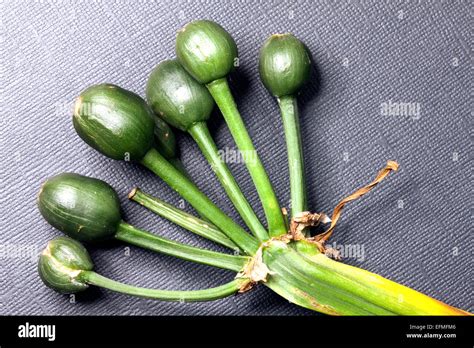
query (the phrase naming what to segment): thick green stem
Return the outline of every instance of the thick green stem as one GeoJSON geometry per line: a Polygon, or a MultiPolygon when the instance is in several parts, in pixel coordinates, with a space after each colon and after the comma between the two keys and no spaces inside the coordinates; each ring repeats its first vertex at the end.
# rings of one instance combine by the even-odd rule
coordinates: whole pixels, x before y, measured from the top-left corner
{"type": "Polygon", "coordinates": [[[230,199],[250,230],[254,233],[254,235],[262,241],[268,239],[268,234],[254,212],[251,206],[240,189],[240,188],[229,169],[223,160],[219,155],[217,147],[209,132],[207,125],[203,122],[199,122],[192,126],[188,131],[198,145],[202,152],[214,171],[230,199]]]}
{"type": "Polygon", "coordinates": [[[285,297],[308,308],[330,314],[357,315],[464,315],[469,313],[450,306],[414,290],[362,269],[331,260],[323,254],[318,251],[315,245],[304,241],[295,243],[304,243],[294,249],[280,242],[272,243],[264,252],[264,261],[274,273],[270,278],[267,285],[285,297]],[[292,286],[286,288],[279,283],[287,282],[292,286]],[[292,287],[297,290],[288,290],[292,287]],[[271,281],[274,277],[275,284],[271,281]]]}
{"type": "MultiPolygon", "coordinates": [[[[289,300],[306,307],[323,313],[335,315],[387,315],[394,314],[385,309],[373,304],[346,291],[345,288],[335,287],[321,277],[315,278],[309,274],[305,260],[293,250],[282,243],[276,243],[264,251],[264,261],[274,273],[270,278],[267,285],[281,295],[285,297],[289,294],[293,297],[289,300]],[[286,286],[280,286],[281,282],[289,284],[286,286]]],[[[326,276],[330,277],[331,273],[326,276]]]]}
{"type": "Polygon", "coordinates": [[[100,275],[92,271],[82,271],[81,278],[82,279],[89,284],[104,288],[124,294],[141,297],[167,301],[184,301],[188,302],[197,301],[208,301],[215,300],[229,296],[237,292],[246,280],[244,279],[236,279],[223,285],[217,287],[201,290],[182,291],[164,290],[142,288],[115,281],[100,275]]]}
{"type": "Polygon", "coordinates": [[[151,233],[134,227],[122,221],[118,227],[115,238],[124,242],[147,249],[190,261],[239,272],[248,261],[248,257],[236,255],[231,255],[202,249],[186,245],[157,236],[151,233]]]}
{"type": "Polygon", "coordinates": [[[278,98],[278,100],[282,117],[286,140],[290,182],[291,200],[291,215],[293,218],[296,214],[307,210],[306,193],[304,174],[304,163],[301,138],[300,131],[298,109],[296,97],[292,96],[286,96],[278,98]]]}
{"type": "Polygon", "coordinates": [[[269,232],[271,236],[277,236],[286,233],[286,229],[283,215],[275,193],[268,176],[255,149],[238,110],[228,85],[226,78],[222,78],[207,84],[208,89],[216,102],[224,117],[230,131],[240,151],[245,159],[245,163],[251,176],[263,206],[267,221],[269,232]]]}
{"type": "Polygon", "coordinates": [[[387,279],[374,273],[330,259],[323,254],[316,254],[313,256],[309,257],[309,274],[314,278],[320,277],[332,286],[345,289],[352,294],[352,296],[361,298],[373,304],[386,309],[398,315],[464,315],[468,313],[443,303],[417,291],[387,279]]]}
{"type": "Polygon", "coordinates": [[[249,255],[253,255],[259,247],[258,241],[244,230],[223,212],[185,176],[175,168],[160,154],[152,147],[142,159],[141,163],[148,168],[162,179],[192,205],[194,209],[213,223],[235,243],[240,248],[249,255]]]}
{"type": "MultiPolygon", "coordinates": [[[[185,167],[181,161],[178,157],[175,157],[167,159],[170,164],[171,164],[185,176],[190,180],[192,181],[192,179],[185,167]]],[[[201,216],[205,221],[209,221],[206,218],[201,216]]]]}
{"type": "Polygon", "coordinates": [[[168,161],[171,164],[184,175],[190,179],[191,179],[188,172],[187,171],[180,159],[176,157],[172,158],[169,158],[168,161]]]}
{"type": "Polygon", "coordinates": [[[234,250],[239,251],[239,248],[216,227],[209,222],[204,221],[173,206],[157,198],[147,194],[135,187],[129,194],[129,198],[157,214],[178,225],[196,234],[220,244],[234,250]]]}

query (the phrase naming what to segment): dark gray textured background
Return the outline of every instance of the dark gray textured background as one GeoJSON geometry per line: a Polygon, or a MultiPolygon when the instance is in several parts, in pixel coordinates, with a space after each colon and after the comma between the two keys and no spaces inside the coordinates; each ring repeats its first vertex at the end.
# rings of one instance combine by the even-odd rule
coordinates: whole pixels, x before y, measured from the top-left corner
{"type": "MultiPolygon", "coordinates": [[[[128,191],[136,185],[176,205],[180,199],[157,178],[138,166],[109,160],[85,145],[74,132],[71,121],[71,103],[81,90],[93,83],[112,82],[143,95],[147,76],[155,64],[174,55],[175,32],[189,20],[207,18],[219,22],[234,36],[239,48],[241,66],[231,81],[240,109],[282,203],[288,204],[289,188],[284,140],[276,104],[260,83],[257,70],[258,48],[271,33],[293,32],[307,44],[318,66],[319,84],[314,78],[301,97],[301,113],[310,205],[313,210],[330,212],[340,199],[371,180],[388,159],[396,159],[401,167],[371,194],[347,207],[332,240],[342,244],[363,244],[365,260],[350,258],[345,261],[378,273],[452,304],[472,311],[472,166],[469,159],[472,151],[472,103],[468,92],[472,87],[471,52],[472,48],[471,1],[365,1],[269,2],[233,1],[228,3],[212,1],[26,1],[4,0],[1,5],[2,87],[1,141],[2,163],[0,301],[0,314],[176,314],[305,315],[313,313],[290,304],[261,285],[249,293],[210,303],[169,303],[128,297],[106,291],[93,291],[77,298],[76,304],[46,288],[36,274],[36,256],[19,256],[21,248],[34,248],[33,254],[59,233],[44,222],[35,206],[35,196],[43,179],[65,170],[102,178],[116,188],[123,200],[124,216],[132,223],[183,242],[218,250],[222,249],[155,216],[125,198],[128,191]],[[420,117],[382,115],[381,104],[390,101],[420,104],[420,117]]],[[[123,245],[118,244],[90,250],[99,273],[134,284],[169,289],[196,289],[220,284],[233,278],[233,274],[132,248],[128,256],[123,245]]],[[[183,161],[198,185],[229,214],[236,216],[205,162],[188,136],[178,135],[183,161]]],[[[235,148],[226,128],[217,112],[211,124],[219,146],[235,148]]],[[[254,205],[257,198],[243,165],[233,164],[231,168],[254,205]]]]}

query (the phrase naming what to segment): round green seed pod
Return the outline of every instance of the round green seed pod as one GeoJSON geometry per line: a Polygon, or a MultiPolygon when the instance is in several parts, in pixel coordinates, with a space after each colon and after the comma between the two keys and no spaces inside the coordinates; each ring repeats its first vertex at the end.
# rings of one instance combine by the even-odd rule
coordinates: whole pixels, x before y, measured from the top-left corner
{"type": "Polygon", "coordinates": [[[268,38],[260,50],[259,65],[260,78],[265,86],[274,96],[279,97],[296,94],[307,81],[310,75],[311,60],[306,48],[303,43],[291,34],[276,34],[268,38]]]}
{"type": "Polygon", "coordinates": [[[45,249],[40,256],[38,264],[38,271],[41,278],[45,285],[61,293],[76,293],[84,290],[88,288],[88,284],[81,279],[81,271],[91,271],[93,268],[93,264],[87,251],[82,244],[68,237],[59,237],[50,241],[45,249]]]}
{"type": "Polygon", "coordinates": [[[134,93],[111,84],[102,84],[89,87],[76,99],[73,121],[74,127],[78,134],[85,142],[98,151],[111,158],[119,160],[129,160],[140,161],[153,145],[154,124],[152,111],[143,99],[134,93]]]}
{"type": "Polygon", "coordinates": [[[233,70],[238,53],[236,43],[228,32],[218,24],[212,21],[206,20],[197,20],[189,23],[178,32],[176,43],[176,51],[178,59],[185,69],[198,81],[202,84],[206,84],[218,79],[225,77],[233,70]]]}
{"type": "Polygon", "coordinates": [[[150,76],[147,83],[146,93],[148,102],[155,114],[171,125],[181,130],[186,131],[197,122],[208,121],[214,106],[214,101],[207,88],[190,76],[177,60],[170,60],[162,62],[155,67],[150,76]]]}
{"type": "Polygon", "coordinates": [[[117,194],[113,188],[103,181],[93,178],[73,173],[63,173],[50,178],[42,185],[38,197],[38,207],[43,217],[54,227],[75,239],[88,242],[104,240],[114,235],[121,221],[120,204],[117,194]]]}
{"type": "Polygon", "coordinates": [[[154,119],[155,123],[154,132],[155,146],[162,156],[167,159],[176,158],[177,154],[176,138],[173,132],[167,123],[158,117],[155,116],[154,119]]]}

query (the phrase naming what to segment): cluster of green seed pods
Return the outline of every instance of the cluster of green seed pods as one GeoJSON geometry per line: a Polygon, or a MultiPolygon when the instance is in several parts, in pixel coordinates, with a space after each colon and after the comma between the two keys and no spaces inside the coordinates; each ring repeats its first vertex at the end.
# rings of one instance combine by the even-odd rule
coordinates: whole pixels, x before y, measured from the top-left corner
{"type": "MultiPolygon", "coordinates": [[[[236,43],[228,32],[217,23],[205,19],[188,24],[178,32],[176,43],[176,58],[160,62],[150,74],[146,88],[146,100],[135,93],[111,84],[94,85],[84,90],[76,100],[73,121],[76,132],[85,143],[109,158],[136,162],[151,170],[187,201],[202,218],[196,217],[134,188],[129,198],[192,232],[231,249],[232,253],[217,252],[185,245],[138,228],[123,221],[118,196],[111,186],[100,180],[73,173],[64,173],[51,177],[43,183],[38,198],[38,207],[43,217],[53,226],[67,235],[52,240],[40,256],[38,270],[41,278],[47,286],[61,293],[73,293],[82,291],[93,285],[130,295],[172,301],[200,301],[213,300],[250,289],[255,283],[260,282],[295,304],[327,314],[367,315],[416,314],[468,314],[401,285],[369,272],[331,260],[305,237],[293,241],[288,235],[288,221],[281,208],[269,178],[250,137],[229,88],[227,77],[236,66],[238,54],[236,43]],[[235,279],[225,284],[204,290],[184,291],[146,289],[113,281],[94,272],[92,260],[81,242],[91,243],[112,239],[189,261],[225,269],[236,273],[235,279]],[[179,160],[176,141],[172,128],[188,133],[194,139],[249,231],[229,217],[196,186],[179,160]],[[229,169],[219,156],[217,147],[206,125],[216,105],[219,109],[239,150],[253,153],[252,160],[245,163],[262,205],[266,221],[260,220],[229,169]]],[[[278,101],[285,133],[290,176],[291,212],[293,217],[307,210],[302,146],[299,123],[297,95],[310,77],[311,65],[310,55],[304,44],[291,34],[276,34],[267,39],[260,50],[259,71],[263,84],[278,101]]]]}
{"type": "MultiPolygon", "coordinates": [[[[264,240],[268,238],[267,230],[256,216],[226,165],[218,161],[217,148],[206,126],[217,101],[223,114],[232,113],[233,99],[225,106],[216,95],[220,94],[218,86],[235,67],[237,59],[237,47],[232,37],[217,23],[205,20],[188,23],[177,35],[176,46],[177,59],[162,61],[151,71],[146,88],[146,101],[135,93],[112,84],[99,84],[86,88],[75,101],[73,124],[77,134],[89,145],[111,159],[139,162],[160,176],[188,200],[208,222],[190,216],[136,189],[130,197],[160,214],[177,222],[189,221],[180,225],[213,240],[251,256],[258,246],[256,239],[264,240]],[[171,127],[188,132],[195,139],[225,188],[231,200],[256,238],[249,235],[227,217],[205,197],[190,180],[179,160],[175,136],[171,127]]],[[[89,243],[114,238],[149,249],[195,261],[238,271],[243,268],[245,257],[199,251],[135,228],[122,220],[119,199],[114,189],[104,181],[74,173],[63,173],[50,178],[42,185],[38,199],[39,211],[49,223],[69,236],[53,240],[40,258],[39,270],[42,280],[49,286],[61,292],[79,292],[87,287],[81,272],[92,272],[92,263],[85,249],[75,240],[89,243]],[[176,247],[176,252],[171,251],[171,246],[176,247]]],[[[261,51],[260,68],[262,80],[273,95],[280,96],[274,89],[282,91],[281,81],[287,81],[293,93],[308,78],[301,72],[292,71],[304,61],[304,74],[308,69],[305,53],[301,58],[297,39],[290,35],[282,35],[277,48],[267,41],[261,51]],[[283,49],[289,51],[278,58],[273,57],[283,49]],[[282,61],[282,57],[291,60],[297,59],[295,64],[282,61]]],[[[272,189],[268,180],[264,181],[268,196],[272,199],[272,189]]],[[[240,124],[238,131],[246,133],[240,124]]],[[[273,223],[269,212],[269,226],[273,223]]],[[[256,175],[262,175],[257,167],[256,175]]],[[[273,210],[279,210],[278,204],[273,210]]]]}

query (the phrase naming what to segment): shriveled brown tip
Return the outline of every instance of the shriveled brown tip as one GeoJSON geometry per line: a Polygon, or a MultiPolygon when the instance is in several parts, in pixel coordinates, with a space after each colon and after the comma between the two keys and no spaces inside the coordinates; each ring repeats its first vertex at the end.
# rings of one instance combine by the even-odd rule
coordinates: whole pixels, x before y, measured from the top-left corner
{"type": "Polygon", "coordinates": [[[51,257],[51,252],[50,247],[51,247],[50,245],[51,241],[49,241],[46,247],[42,252],[41,255],[51,257]]]}
{"type": "Polygon", "coordinates": [[[41,184],[40,189],[37,194],[36,197],[37,204],[39,202],[40,198],[41,195],[44,189],[44,187],[47,182],[47,180],[46,180],[41,184]]]}
{"type": "Polygon", "coordinates": [[[387,168],[391,169],[392,170],[397,171],[399,166],[399,165],[396,161],[390,160],[387,163],[387,168]]]}
{"type": "Polygon", "coordinates": [[[129,200],[133,199],[133,198],[136,194],[139,189],[140,188],[136,187],[132,189],[128,195],[128,199],[131,199],[129,200]]]}
{"type": "Polygon", "coordinates": [[[179,35],[180,33],[185,32],[186,28],[190,23],[187,23],[186,25],[181,28],[177,31],[176,35],[179,35]]]}
{"type": "Polygon", "coordinates": [[[288,32],[286,33],[280,33],[272,34],[271,37],[276,38],[285,37],[283,36],[293,35],[293,34],[288,32]]]}
{"type": "Polygon", "coordinates": [[[81,107],[82,105],[82,97],[80,96],[76,98],[74,105],[74,111],[73,116],[79,116],[81,107]]]}

